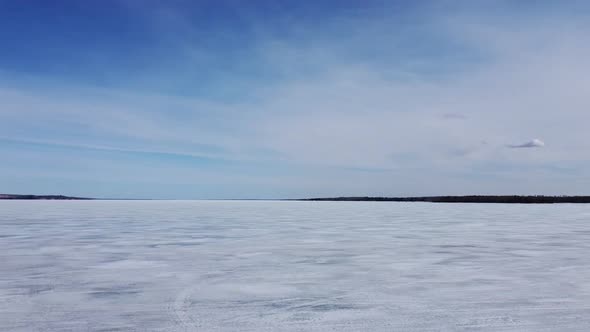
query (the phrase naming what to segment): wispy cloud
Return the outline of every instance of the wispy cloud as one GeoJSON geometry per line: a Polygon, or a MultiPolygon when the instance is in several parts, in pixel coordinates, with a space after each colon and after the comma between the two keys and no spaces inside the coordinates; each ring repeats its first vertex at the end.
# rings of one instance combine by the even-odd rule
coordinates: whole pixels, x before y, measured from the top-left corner
{"type": "Polygon", "coordinates": [[[467,116],[463,114],[457,113],[444,113],[443,115],[442,113],[442,118],[446,119],[457,120],[462,120],[467,119],[467,116]]]}

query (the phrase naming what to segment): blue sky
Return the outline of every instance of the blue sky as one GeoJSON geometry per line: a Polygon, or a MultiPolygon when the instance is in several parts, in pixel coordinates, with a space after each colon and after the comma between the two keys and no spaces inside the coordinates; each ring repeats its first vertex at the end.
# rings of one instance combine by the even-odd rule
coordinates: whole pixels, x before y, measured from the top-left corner
{"type": "Polygon", "coordinates": [[[0,1],[0,192],[79,195],[97,197],[168,198],[284,198],[343,195],[526,194],[586,194],[590,179],[589,130],[590,47],[586,41],[590,26],[590,5],[581,1],[115,1],[0,1]]]}

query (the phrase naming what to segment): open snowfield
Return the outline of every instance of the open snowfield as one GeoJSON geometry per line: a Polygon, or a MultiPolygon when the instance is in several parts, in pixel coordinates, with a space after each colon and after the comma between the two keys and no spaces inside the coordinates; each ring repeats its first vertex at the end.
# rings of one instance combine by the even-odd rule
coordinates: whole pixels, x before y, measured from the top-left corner
{"type": "Polygon", "coordinates": [[[503,205],[358,202],[184,201],[0,201],[0,331],[551,331],[590,331],[590,205],[503,205]]]}

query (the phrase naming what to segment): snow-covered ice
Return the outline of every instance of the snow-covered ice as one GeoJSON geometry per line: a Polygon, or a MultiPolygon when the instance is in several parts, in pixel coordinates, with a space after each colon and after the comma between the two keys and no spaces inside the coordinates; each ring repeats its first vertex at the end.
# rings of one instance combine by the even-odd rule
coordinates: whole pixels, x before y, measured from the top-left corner
{"type": "Polygon", "coordinates": [[[590,331],[590,205],[490,205],[366,202],[174,201],[0,201],[0,331],[551,331],[590,331]]]}

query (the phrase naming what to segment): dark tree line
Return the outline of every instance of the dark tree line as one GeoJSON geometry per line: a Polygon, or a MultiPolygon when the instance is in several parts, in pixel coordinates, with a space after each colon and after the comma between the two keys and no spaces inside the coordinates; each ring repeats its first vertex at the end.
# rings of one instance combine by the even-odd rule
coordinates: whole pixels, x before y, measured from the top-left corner
{"type": "Polygon", "coordinates": [[[0,194],[0,199],[4,199],[33,200],[86,200],[90,198],[72,197],[60,195],[27,195],[5,194],[0,194]]]}
{"type": "Polygon", "coordinates": [[[424,202],[447,203],[507,203],[530,204],[574,203],[590,203],[590,196],[555,196],[533,195],[527,196],[511,195],[507,196],[501,195],[470,195],[468,196],[435,196],[413,197],[346,197],[324,198],[317,198],[303,199],[306,201],[380,201],[403,202],[424,202]]]}

